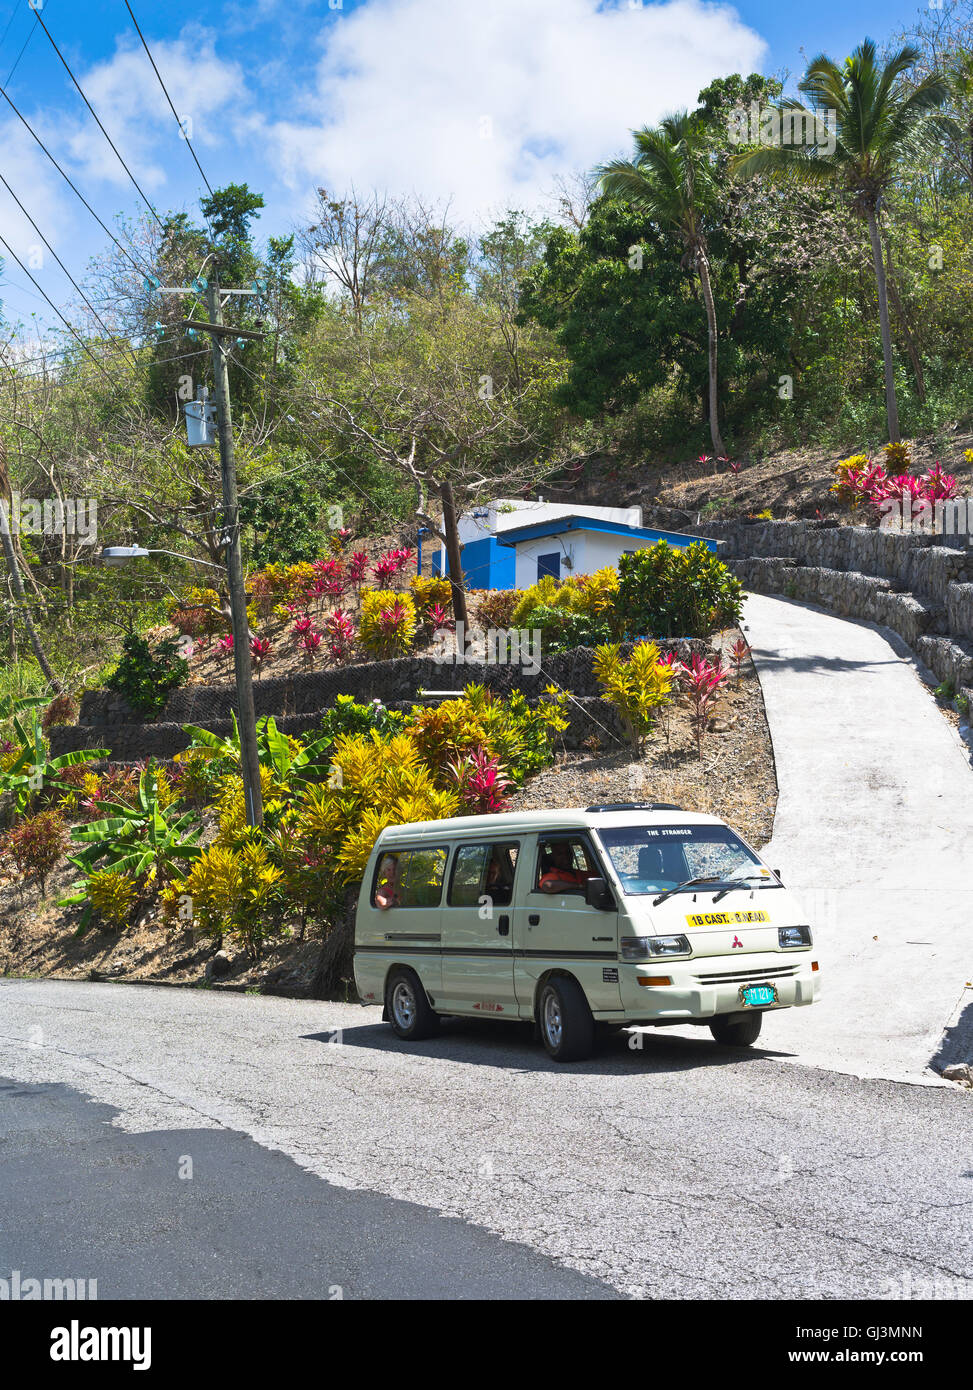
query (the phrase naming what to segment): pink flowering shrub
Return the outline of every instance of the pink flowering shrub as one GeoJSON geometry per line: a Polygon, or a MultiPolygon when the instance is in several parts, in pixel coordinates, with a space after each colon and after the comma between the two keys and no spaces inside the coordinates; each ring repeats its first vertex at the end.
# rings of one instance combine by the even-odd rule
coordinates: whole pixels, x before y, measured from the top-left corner
{"type": "Polygon", "coordinates": [[[708,723],[721,686],[729,678],[729,674],[719,661],[711,663],[694,653],[690,664],[682,663],[681,682],[688,697],[692,712],[691,717],[696,735],[698,756],[702,758],[702,746],[708,723]]]}
{"type": "Polygon", "coordinates": [[[301,645],[305,654],[305,658],[309,665],[313,665],[313,660],[321,645],[322,639],[322,633],[315,631],[308,631],[303,636],[301,640],[301,645]]]}
{"type": "Polygon", "coordinates": [[[350,614],[342,610],[335,610],[326,617],[322,633],[328,645],[328,652],[333,662],[339,664],[349,659],[354,649],[356,634],[354,623],[350,614]]]}
{"type": "Polygon", "coordinates": [[[955,498],[957,485],[955,476],[946,473],[938,462],[923,475],[903,473],[888,475],[885,467],[862,455],[857,455],[836,466],[836,481],[829,490],[837,499],[855,509],[863,505],[869,505],[882,512],[889,509],[882,504],[896,502],[907,517],[919,508],[955,498]]]}
{"type": "Polygon", "coordinates": [[[436,603],[429,608],[426,615],[427,622],[435,633],[441,630],[454,630],[455,623],[443,605],[436,603]]]}
{"type": "Polygon", "coordinates": [[[259,675],[262,671],[265,664],[271,657],[272,648],[269,639],[256,637],[250,640],[250,649],[252,661],[259,675]]]}
{"type": "Polygon", "coordinates": [[[736,641],[731,649],[731,659],[733,663],[735,676],[735,684],[739,684],[740,676],[743,663],[750,654],[750,647],[742,637],[736,641]]]}
{"type": "Polygon", "coordinates": [[[508,789],[514,785],[505,775],[498,758],[480,745],[464,758],[448,764],[448,769],[456,784],[460,799],[465,809],[474,814],[490,814],[507,810],[508,789]]]}

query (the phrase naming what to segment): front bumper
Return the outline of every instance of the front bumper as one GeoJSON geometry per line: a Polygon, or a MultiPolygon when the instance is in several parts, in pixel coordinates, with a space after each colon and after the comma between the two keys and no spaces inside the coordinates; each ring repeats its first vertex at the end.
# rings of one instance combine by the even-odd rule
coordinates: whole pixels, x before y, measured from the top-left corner
{"type": "Polygon", "coordinates": [[[703,956],[680,960],[643,963],[622,962],[619,971],[623,1011],[632,1021],[704,1019],[723,1014],[752,1011],[741,1002],[740,987],[749,984],[773,984],[777,993],[777,1000],[766,1008],[773,1009],[810,1005],[820,993],[820,971],[812,971],[813,948],[799,951],[755,953],[745,957],[703,956]],[[672,984],[644,986],[638,983],[639,978],[669,976],[672,984]]]}

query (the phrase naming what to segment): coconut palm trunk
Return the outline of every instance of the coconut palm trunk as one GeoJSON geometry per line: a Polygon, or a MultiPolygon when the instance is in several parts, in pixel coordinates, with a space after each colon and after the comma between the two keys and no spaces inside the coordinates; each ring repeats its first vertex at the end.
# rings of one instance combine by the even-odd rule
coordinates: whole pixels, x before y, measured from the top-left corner
{"type": "MultiPolygon", "coordinates": [[[[802,109],[816,121],[815,112],[832,112],[833,132],[832,148],[783,144],[755,146],[731,158],[731,170],[746,177],[763,173],[795,176],[802,181],[838,185],[850,199],[855,215],[867,219],[875,272],[883,352],[887,419],[890,442],[901,441],[895,389],[886,274],[878,222],[883,193],[893,182],[902,166],[915,158],[915,142],[925,122],[939,112],[949,97],[950,86],[942,72],[934,71],[916,81],[908,75],[922,57],[919,48],[907,44],[880,63],[875,42],[866,38],[840,66],[823,53],[811,61],[798,88],[811,103],[802,109]]],[[[918,383],[921,378],[921,365],[917,352],[913,360],[918,383]]],[[[962,87],[966,77],[960,71],[957,79],[962,87]]]]}
{"type": "Polygon", "coordinates": [[[897,403],[895,388],[886,276],[876,209],[870,205],[866,211],[866,215],[872,249],[876,279],[884,364],[884,374],[888,429],[890,442],[898,442],[900,438],[897,403]]]}
{"type": "Polygon", "coordinates": [[[700,247],[697,251],[697,265],[706,312],[708,332],[709,422],[712,445],[717,456],[726,455],[720,431],[718,415],[718,347],[716,311],[709,272],[708,259],[704,250],[700,247]]]}

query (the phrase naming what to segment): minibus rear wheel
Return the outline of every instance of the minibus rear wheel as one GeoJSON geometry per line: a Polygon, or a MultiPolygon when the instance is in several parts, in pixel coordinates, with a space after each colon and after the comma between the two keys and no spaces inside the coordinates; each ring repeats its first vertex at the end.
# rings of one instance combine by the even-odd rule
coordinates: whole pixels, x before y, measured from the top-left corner
{"type": "Polygon", "coordinates": [[[716,1042],[726,1046],[743,1047],[752,1045],[760,1034],[763,1014],[756,1012],[742,1017],[738,1015],[715,1016],[709,1026],[712,1034],[716,1042]]]}
{"type": "Polygon", "coordinates": [[[584,991],[573,978],[566,976],[555,976],[545,982],[541,990],[538,1005],[538,1021],[543,1044],[549,1055],[558,1062],[578,1061],[590,1057],[594,1049],[595,1025],[584,991]]]}
{"type": "Polygon", "coordinates": [[[397,1036],[404,1040],[421,1040],[435,1035],[439,1031],[440,1018],[430,1007],[424,988],[413,970],[399,966],[391,972],[387,981],[385,1002],[389,1021],[397,1036]]]}

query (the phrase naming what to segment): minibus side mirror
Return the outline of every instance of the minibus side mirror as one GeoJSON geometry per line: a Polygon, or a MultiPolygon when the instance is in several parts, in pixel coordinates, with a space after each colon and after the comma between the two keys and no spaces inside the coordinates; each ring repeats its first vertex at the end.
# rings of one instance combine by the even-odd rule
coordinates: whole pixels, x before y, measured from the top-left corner
{"type": "Polygon", "coordinates": [[[614,897],[605,879],[598,877],[591,877],[586,881],[585,890],[585,898],[588,905],[600,910],[609,910],[615,907],[614,897]]]}
{"type": "Polygon", "coordinates": [[[782,877],[780,869],[774,869],[773,871],[777,878],[782,882],[782,877]]]}

